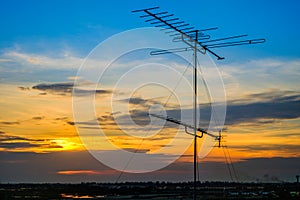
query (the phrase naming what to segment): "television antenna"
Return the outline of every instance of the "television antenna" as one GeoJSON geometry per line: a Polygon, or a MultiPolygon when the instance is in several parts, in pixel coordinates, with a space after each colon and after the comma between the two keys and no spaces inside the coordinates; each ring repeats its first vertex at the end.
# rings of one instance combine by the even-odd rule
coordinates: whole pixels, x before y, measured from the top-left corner
{"type": "Polygon", "coordinates": [[[204,129],[197,127],[197,53],[199,52],[203,54],[209,53],[219,60],[223,60],[225,58],[220,56],[211,49],[234,46],[264,43],[266,41],[264,38],[256,39],[235,40],[249,36],[245,34],[227,37],[223,38],[211,39],[211,35],[205,34],[205,32],[219,29],[216,27],[199,30],[193,27],[168,12],[164,11],[158,11],[159,7],[153,7],[144,9],[134,10],[132,12],[141,14],[139,17],[145,19],[145,22],[148,22],[155,27],[159,28],[173,38],[173,42],[181,42],[186,43],[187,47],[171,49],[151,51],[150,55],[157,55],[181,52],[186,51],[193,51],[193,75],[194,79],[193,88],[194,97],[193,108],[193,125],[187,124],[171,117],[154,114],[149,114],[155,117],[180,125],[185,127],[185,132],[193,136],[194,138],[194,153],[193,157],[194,163],[194,174],[193,197],[194,200],[196,199],[197,153],[197,139],[202,138],[204,134],[214,138],[218,143],[218,147],[221,147],[222,130],[220,130],[218,135],[211,133],[204,129]],[[192,129],[193,133],[188,132],[188,129],[192,129]]]}

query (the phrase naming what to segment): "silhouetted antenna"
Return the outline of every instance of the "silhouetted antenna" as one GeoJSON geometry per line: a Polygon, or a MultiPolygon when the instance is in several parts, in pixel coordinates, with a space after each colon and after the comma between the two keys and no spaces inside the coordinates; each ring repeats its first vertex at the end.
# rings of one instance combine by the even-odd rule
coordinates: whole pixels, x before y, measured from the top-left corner
{"type": "Polygon", "coordinates": [[[222,134],[220,129],[218,135],[213,134],[201,128],[197,127],[197,53],[200,52],[205,55],[207,51],[214,56],[219,60],[225,59],[219,55],[210,49],[228,47],[233,46],[255,44],[264,43],[266,39],[252,39],[236,40],[248,36],[246,35],[240,35],[221,38],[213,39],[205,32],[212,31],[219,29],[216,27],[204,29],[196,29],[192,26],[176,17],[174,15],[164,11],[164,12],[157,11],[160,7],[153,7],[151,8],[142,9],[131,11],[133,12],[142,14],[139,16],[155,27],[159,28],[171,37],[173,38],[172,42],[183,42],[188,46],[179,48],[164,50],[155,50],[150,53],[152,55],[157,55],[180,52],[187,51],[193,51],[194,79],[194,92],[193,113],[194,125],[190,125],[182,122],[176,119],[171,118],[167,116],[163,116],[154,114],[151,114],[152,116],[163,119],[170,122],[184,126],[186,133],[194,136],[194,196],[194,200],[196,199],[196,188],[197,166],[197,138],[202,138],[204,134],[214,138],[218,141],[218,147],[221,147],[221,142],[222,134]],[[193,133],[188,132],[188,128],[193,129],[193,133]],[[198,132],[202,133],[199,135],[196,133],[198,132]]]}
{"type": "MultiPolygon", "coordinates": [[[[196,43],[200,52],[204,53],[208,52],[214,56],[219,60],[225,59],[219,55],[210,49],[217,48],[235,46],[242,45],[246,45],[264,43],[265,39],[262,38],[258,39],[249,39],[234,41],[235,39],[248,36],[246,35],[241,35],[221,38],[210,40],[211,36],[203,32],[217,30],[218,28],[216,27],[204,29],[196,29],[178,18],[166,11],[162,12],[157,11],[160,7],[153,7],[151,8],[142,9],[133,11],[131,12],[141,13],[140,17],[145,19],[145,22],[148,22],[156,27],[162,28],[161,30],[165,31],[166,34],[168,34],[172,37],[174,42],[182,41],[192,48],[191,49],[187,48],[186,50],[192,50],[194,47],[194,43],[196,43]]],[[[181,52],[173,48],[172,51],[168,50],[163,50],[153,51],[150,55],[157,55],[166,53],[181,52]]],[[[180,48],[181,50],[184,48],[180,48]]]]}

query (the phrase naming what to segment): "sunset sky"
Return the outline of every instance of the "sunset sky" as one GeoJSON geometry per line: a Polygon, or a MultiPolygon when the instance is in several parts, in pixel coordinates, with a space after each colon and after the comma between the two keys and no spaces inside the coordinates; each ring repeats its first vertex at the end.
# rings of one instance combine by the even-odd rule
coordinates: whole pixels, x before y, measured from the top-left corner
{"type": "MultiPolygon", "coordinates": [[[[199,29],[218,27],[218,30],[209,33],[215,38],[244,34],[249,34],[249,38],[267,38],[264,44],[216,49],[217,53],[225,57],[225,60],[219,61],[213,58],[223,80],[227,102],[227,113],[224,128],[224,144],[227,148],[215,148],[204,158],[199,159],[200,180],[232,180],[226,164],[225,152],[227,159],[231,158],[239,181],[295,181],[295,176],[300,173],[300,54],[299,1],[293,0],[282,1],[236,0],[191,1],[153,0],[69,1],[21,1],[13,0],[1,1],[0,14],[0,182],[76,182],[95,181],[99,182],[132,181],[192,181],[192,149],[190,137],[179,127],[168,124],[157,134],[141,139],[138,134],[144,134],[149,118],[142,115],[149,110],[153,104],[165,104],[168,113],[177,115],[179,103],[184,112],[190,113],[192,102],[192,92],[180,85],[182,93],[177,94],[183,102],[179,102],[177,97],[169,95],[170,91],[156,85],[140,87],[128,96],[130,89],[134,89],[136,81],[145,81],[154,77],[158,79],[167,79],[174,86],[171,72],[144,67],[144,71],[128,76],[133,82],[122,82],[123,75],[135,65],[141,65],[145,62],[158,62],[185,74],[186,78],[191,81],[192,68],[177,57],[167,56],[162,58],[146,56],[146,51],[133,52],[121,57],[112,64],[111,71],[107,70],[100,81],[93,83],[78,76],[78,70],[92,50],[102,42],[116,34],[129,30],[149,26],[130,10],[158,6],[164,11],[169,11],[199,29]],[[112,157],[116,151],[103,143],[104,138],[125,151],[151,155],[165,163],[167,159],[176,159],[171,164],[159,170],[148,173],[125,173],[119,176],[121,172],[111,168],[95,159],[87,150],[91,148],[111,153],[112,157]],[[73,82],[79,79],[80,87],[76,97],[79,101],[90,94],[90,88],[95,88],[95,115],[96,125],[101,127],[107,137],[95,138],[97,130],[93,121],[79,121],[74,118],[73,103],[74,103],[73,82]],[[139,126],[135,127],[128,123],[128,117],[122,113],[124,108],[129,108],[132,118],[139,126]],[[178,131],[180,140],[176,145],[169,143],[178,131]],[[95,142],[95,146],[86,146],[85,141],[95,142]],[[159,150],[172,144],[174,148],[159,150]],[[116,80],[121,80],[116,88],[116,80]]],[[[204,87],[199,78],[199,103],[204,122],[210,109],[204,87]]],[[[115,157],[125,171],[130,169],[127,158],[115,157]]],[[[105,54],[96,61],[99,68],[104,69],[101,63],[107,62],[105,54]]],[[[107,52],[117,51],[118,47],[107,52]]],[[[215,143],[207,142],[211,147],[215,143]]],[[[82,107],[81,113],[87,107],[82,107]]]]}

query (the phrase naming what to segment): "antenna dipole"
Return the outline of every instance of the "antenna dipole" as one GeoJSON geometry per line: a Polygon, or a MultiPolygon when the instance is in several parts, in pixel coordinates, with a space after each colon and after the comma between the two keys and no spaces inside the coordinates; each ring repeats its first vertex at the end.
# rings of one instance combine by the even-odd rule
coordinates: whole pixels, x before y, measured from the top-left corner
{"type": "Polygon", "coordinates": [[[216,27],[198,30],[176,17],[174,18],[174,14],[158,11],[159,7],[153,7],[144,9],[134,10],[131,12],[143,14],[139,17],[144,19],[155,27],[157,27],[173,38],[173,42],[184,42],[189,47],[180,47],[175,49],[161,50],[156,50],[149,53],[152,55],[157,55],[187,51],[193,51],[193,89],[194,98],[193,105],[193,126],[172,118],[155,114],[149,114],[155,117],[159,118],[184,126],[186,133],[194,136],[194,153],[193,157],[194,165],[194,172],[193,199],[196,200],[197,194],[196,195],[197,181],[196,179],[197,175],[197,138],[202,138],[204,133],[218,141],[218,147],[221,148],[221,129],[217,135],[209,132],[197,126],[197,53],[200,52],[205,55],[208,52],[219,60],[225,59],[210,49],[234,46],[264,43],[266,41],[264,38],[256,39],[235,40],[249,35],[240,35],[221,38],[209,39],[212,37],[204,32],[219,29],[216,27]],[[188,128],[193,129],[193,133],[188,132],[188,128]],[[202,134],[198,136],[197,131],[202,134]]]}

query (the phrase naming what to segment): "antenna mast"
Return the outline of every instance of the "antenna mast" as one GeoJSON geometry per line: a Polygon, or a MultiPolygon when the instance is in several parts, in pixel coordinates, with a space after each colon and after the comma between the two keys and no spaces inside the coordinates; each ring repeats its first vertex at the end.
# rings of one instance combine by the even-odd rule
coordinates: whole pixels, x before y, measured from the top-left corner
{"type": "Polygon", "coordinates": [[[197,173],[197,134],[197,128],[196,130],[197,124],[197,42],[196,42],[198,39],[198,30],[196,30],[195,33],[196,36],[194,44],[193,56],[194,62],[193,61],[194,69],[194,108],[193,107],[194,111],[193,117],[194,121],[194,152],[193,159],[194,167],[193,165],[194,171],[194,175],[193,173],[194,179],[194,185],[193,190],[194,199],[196,199],[196,193],[197,179],[196,181],[197,173]]]}
{"type": "Polygon", "coordinates": [[[194,165],[194,174],[193,199],[196,200],[197,172],[197,138],[202,138],[204,134],[214,138],[218,141],[218,147],[222,146],[221,145],[221,129],[217,135],[210,133],[203,129],[197,126],[197,55],[198,51],[205,55],[207,51],[219,60],[225,59],[219,55],[210,49],[225,47],[243,45],[264,43],[266,39],[258,39],[236,40],[235,39],[248,36],[246,35],[240,35],[210,40],[211,36],[203,32],[219,29],[216,27],[200,30],[196,29],[178,18],[173,18],[174,14],[171,14],[167,12],[160,12],[156,10],[160,7],[153,7],[151,8],[141,9],[132,11],[132,12],[142,14],[138,17],[145,19],[145,22],[148,22],[156,27],[161,28],[160,29],[173,38],[173,42],[181,42],[185,43],[188,47],[165,50],[156,50],[149,53],[152,55],[158,55],[193,50],[193,65],[194,69],[193,76],[193,92],[194,96],[193,107],[193,125],[190,125],[175,119],[165,116],[150,114],[153,116],[159,118],[184,126],[186,132],[194,137],[194,153],[193,157],[194,165]],[[188,128],[193,129],[193,133],[188,132],[188,128]],[[196,133],[198,132],[202,133],[199,135],[196,133]]]}

